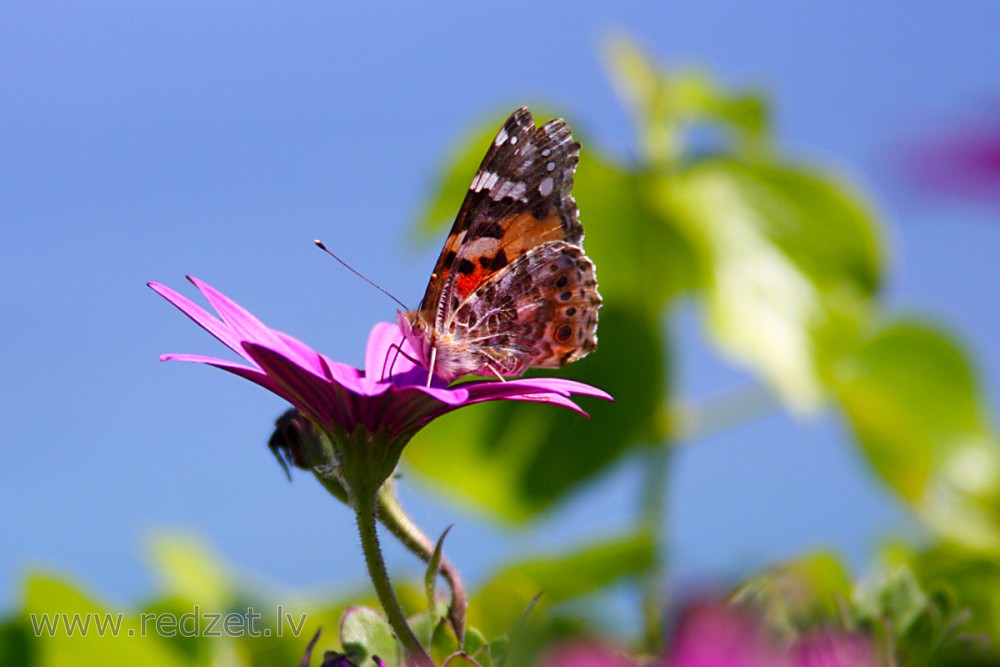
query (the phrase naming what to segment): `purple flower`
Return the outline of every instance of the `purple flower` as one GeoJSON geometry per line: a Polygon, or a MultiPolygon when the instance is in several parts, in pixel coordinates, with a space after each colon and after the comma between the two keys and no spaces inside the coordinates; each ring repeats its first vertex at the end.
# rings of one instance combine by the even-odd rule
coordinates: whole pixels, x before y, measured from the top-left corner
{"type": "Polygon", "coordinates": [[[612,400],[607,393],[585,384],[566,379],[540,378],[499,381],[479,380],[449,385],[435,376],[427,383],[428,372],[414,361],[417,357],[396,324],[380,323],[372,329],[367,344],[364,371],[333,360],[286,334],[270,328],[235,302],[202,281],[189,277],[219,315],[215,316],[177,292],[156,282],[148,285],[245,360],[244,364],[208,356],[184,354],[164,354],[160,360],[177,360],[208,364],[252,381],[288,401],[332,438],[336,455],[347,440],[379,441],[387,447],[388,459],[379,468],[392,464],[386,475],[391,474],[403,445],[423,426],[438,417],[465,406],[495,400],[542,402],[571,409],[587,416],[569,397],[575,394],[612,400]]]}
{"type": "Polygon", "coordinates": [[[697,603],[688,608],[677,629],[665,663],[666,667],[874,667],[877,663],[870,643],[861,637],[820,631],[791,643],[779,643],[769,636],[762,622],[757,618],[743,611],[710,603],[697,603]]]}
{"type": "Polygon", "coordinates": [[[970,125],[919,143],[907,153],[907,166],[912,179],[921,189],[948,195],[995,201],[1000,193],[1000,124],[994,121],[990,124],[970,125]]]}

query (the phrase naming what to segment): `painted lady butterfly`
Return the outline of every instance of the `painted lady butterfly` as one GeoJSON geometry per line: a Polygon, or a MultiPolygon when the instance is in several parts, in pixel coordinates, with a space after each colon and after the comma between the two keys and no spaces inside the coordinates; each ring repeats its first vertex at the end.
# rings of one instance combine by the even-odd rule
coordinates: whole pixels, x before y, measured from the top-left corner
{"type": "Polygon", "coordinates": [[[571,191],[580,148],[563,120],[557,118],[536,129],[530,110],[523,107],[513,113],[496,136],[479,167],[436,264],[418,311],[399,312],[399,325],[418,354],[420,363],[446,382],[467,374],[516,377],[531,367],[559,367],[589,354],[596,346],[597,311],[601,304],[593,264],[582,249],[583,230],[571,191]]]}

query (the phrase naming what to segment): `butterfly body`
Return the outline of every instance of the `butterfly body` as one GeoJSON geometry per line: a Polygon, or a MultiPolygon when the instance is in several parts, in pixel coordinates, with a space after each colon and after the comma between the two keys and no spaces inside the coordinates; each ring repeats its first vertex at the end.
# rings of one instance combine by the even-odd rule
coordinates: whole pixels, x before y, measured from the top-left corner
{"type": "Polygon", "coordinates": [[[530,367],[558,367],[584,356],[596,347],[597,309],[601,306],[594,266],[582,249],[583,231],[571,190],[580,147],[562,120],[554,120],[536,129],[529,110],[522,108],[514,112],[497,135],[476,174],[435,267],[419,309],[399,314],[400,326],[424,366],[446,381],[470,374],[516,378],[530,367]]]}

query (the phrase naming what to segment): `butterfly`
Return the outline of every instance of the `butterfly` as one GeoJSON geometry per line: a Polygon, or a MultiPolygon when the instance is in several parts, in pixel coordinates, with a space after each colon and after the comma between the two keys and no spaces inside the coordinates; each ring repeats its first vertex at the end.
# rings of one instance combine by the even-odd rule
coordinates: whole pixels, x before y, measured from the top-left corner
{"type": "Polygon", "coordinates": [[[433,271],[418,310],[398,313],[400,327],[424,367],[447,383],[466,374],[503,378],[520,376],[530,367],[559,367],[583,357],[596,348],[597,312],[601,304],[594,264],[582,250],[583,230],[571,191],[580,148],[563,120],[557,118],[537,128],[528,107],[521,107],[510,116],[495,137],[475,175],[433,271]]]}

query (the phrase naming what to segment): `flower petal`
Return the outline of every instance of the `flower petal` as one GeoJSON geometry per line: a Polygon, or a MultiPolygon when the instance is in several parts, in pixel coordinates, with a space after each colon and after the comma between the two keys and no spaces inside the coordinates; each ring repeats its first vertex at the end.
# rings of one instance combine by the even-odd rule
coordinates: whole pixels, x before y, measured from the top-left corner
{"type": "Polygon", "coordinates": [[[225,345],[240,355],[245,355],[241,345],[241,339],[227,325],[198,305],[169,287],[150,281],[147,285],[170,302],[196,323],[207,331],[225,345]]]}
{"type": "Polygon", "coordinates": [[[294,403],[290,394],[286,391],[264,372],[256,368],[245,366],[236,362],[201,355],[183,354],[165,354],[160,357],[160,361],[177,361],[199,363],[219,368],[255,383],[288,401],[294,403]]]}
{"type": "Polygon", "coordinates": [[[293,397],[292,403],[301,410],[315,417],[328,426],[336,424],[350,424],[354,422],[355,417],[350,398],[340,387],[326,378],[318,376],[283,353],[255,343],[247,342],[244,347],[248,354],[285,392],[293,397]]]}
{"type": "Polygon", "coordinates": [[[419,366],[414,361],[417,357],[413,349],[397,325],[386,322],[382,322],[375,325],[370,333],[366,347],[365,369],[367,377],[375,381],[386,381],[391,377],[408,373],[419,366]]]}
{"type": "Polygon", "coordinates": [[[268,346],[273,349],[291,353],[298,359],[298,350],[290,349],[281,338],[277,336],[273,330],[240,305],[208,284],[195,277],[187,276],[188,280],[198,288],[224,321],[242,340],[268,346]]]}

